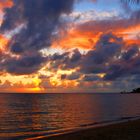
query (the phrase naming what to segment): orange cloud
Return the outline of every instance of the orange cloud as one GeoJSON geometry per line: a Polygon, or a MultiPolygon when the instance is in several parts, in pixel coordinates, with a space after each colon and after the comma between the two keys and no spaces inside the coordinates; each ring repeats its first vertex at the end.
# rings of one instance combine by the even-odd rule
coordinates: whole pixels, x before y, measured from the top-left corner
{"type": "Polygon", "coordinates": [[[37,85],[35,84],[37,83],[32,82],[34,83],[27,83],[25,84],[22,82],[21,81],[16,83],[13,83],[8,80],[7,79],[4,83],[0,83],[0,86],[1,92],[10,92],[8,91],[13,92],[17,92],[21,93],[32,92],[36,93],[37,92],[41,92],[42,89],[37,85]]]}
{"type": "Polygon", "coordinates": [[[131,38],[135,36],[135,37],[139,38],[139,36],[138,36],[140,33],[140,23],[139,25],[135,25],[128,28],[124,29],[120,31],[117,32],[119,32],[125,36],[126,38],[130,38],[131,36],[131,38]]]}
{"type": "Polygon", "coordinates": [[[13,6],[13,4],[12,0],[1,0],[0,3],[0,9],[2,10],[4,8],[9,8],[13,6]]]}
{"type": "Polygon", "coordinates": [[[41,81],[38,77],[36,73],[36,75],[24,76],[19,76],[8,74],[5,72],[3,73],[1,73],[0,78],[0,87],[1,91],[0,92],[9,92],[7,91],[14,92],[41,92],[43,88],[40,85],[41,81]]]}
{"type": "Polygon", "coordinates": [[[97,41],[100,35],[100,33],[96,34],[92,33],[94,32],[89,31],[85,32],[87,31],[84,32],[79,30],[75,30],[73,29],[69,31],[68,32],[67,34],[63,34],[62,32],[61,37],[62,38],[58,38],[60,39],[54,41],[52,45],[53,48],[71,49],[77,48],[85,50],[89,50],[93,48],[94,45],[97,41]]]}
{"type": "Polygon", "coordinates": [[[3,9],[5,8],[9,8],[13,6],[13,4],[12,0],[1,0],[0,3],[0,26],[2,24],[3,20],[3,16],[4,14],[3,9]]]}
{"type": "Polygon", "coordinates": [[[93,49],[93,47],[96,43],[98,41],[99,37],[102,33],[108,32],[112,32],[116,35],[124,38],[124,39],[128,44],[132,43],[136,43],[140,44],[140,37],[136,34],[140,33],[140,24],[135,22],[129,23],[128,22],[125,18],[124,20],[108,21],[91,21],[76,25],[74,25],[66,32],[60,31],[60,37],[56,40],[53,42],[52,47],[54,48],[71,49],[78,48],[84,50],[88,50],[93,49]]]}
{"type": "Polygon", "coordinates": [[[0,51],[5,51],[7,47],[9,40],[9,39],[2,35],[0,35],[0,51]]]}

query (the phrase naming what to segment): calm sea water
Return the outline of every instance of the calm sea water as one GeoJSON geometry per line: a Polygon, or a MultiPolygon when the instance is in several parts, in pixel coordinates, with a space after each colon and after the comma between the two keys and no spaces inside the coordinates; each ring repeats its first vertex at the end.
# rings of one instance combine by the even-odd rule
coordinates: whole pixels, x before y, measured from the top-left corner
{"type": "Polygon", "coordinates": [[[37,136],[43,135],[47,135],[55,133],[59,133],[59,130],[65,130],[69,128],[74,128],[92,124],[97,123],[101,123],[105,121],[116,120],[123,118],[130,117],[140,116],[140,94],[124,94],[126,95],[118,94],[0,94],[0,140],[9,139],[19,139],[37,136]]]}

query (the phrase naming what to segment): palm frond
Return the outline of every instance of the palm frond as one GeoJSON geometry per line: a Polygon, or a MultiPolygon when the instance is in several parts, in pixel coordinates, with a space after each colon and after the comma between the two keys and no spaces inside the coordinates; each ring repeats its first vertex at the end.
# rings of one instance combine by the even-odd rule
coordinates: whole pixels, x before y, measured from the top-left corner
{"type": "Polygon", "coordinates": [[[140,2],[140,0],[122,0],[122,1],[126,2],[139,4],[140,2]]]}

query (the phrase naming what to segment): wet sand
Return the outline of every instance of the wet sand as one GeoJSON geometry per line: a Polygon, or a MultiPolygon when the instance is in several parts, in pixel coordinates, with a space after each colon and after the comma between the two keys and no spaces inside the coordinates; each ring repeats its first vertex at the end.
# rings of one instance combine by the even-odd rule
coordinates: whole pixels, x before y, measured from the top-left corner
{"type": "Polygon", "coordinates": [[[109,126],[104,126],[82,130],[77,131],[59,135],[48,137],[37,138],[40,140],[140,140],[140,120],[129,120],[128,122],[124,122],[115,124],[107,125],[109,126]]]}

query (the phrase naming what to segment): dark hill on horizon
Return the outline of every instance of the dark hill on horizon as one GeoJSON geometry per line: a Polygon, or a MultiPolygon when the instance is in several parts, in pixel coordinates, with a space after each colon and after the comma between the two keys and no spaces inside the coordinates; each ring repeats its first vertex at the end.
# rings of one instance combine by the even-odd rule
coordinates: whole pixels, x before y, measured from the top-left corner
{"type": "Polygon", "coordinates": [[[136,88],[131,91],[129,92],[124,91],[120,93],[124,94],[128,94],[135,93],[140,93],[140,88],[136,88]]]}
{"type": "Polygon", "coordinates": [[[131,93],[140,93],[140,88],[135,88],[137,89],[133,89],[131,93]]]}

